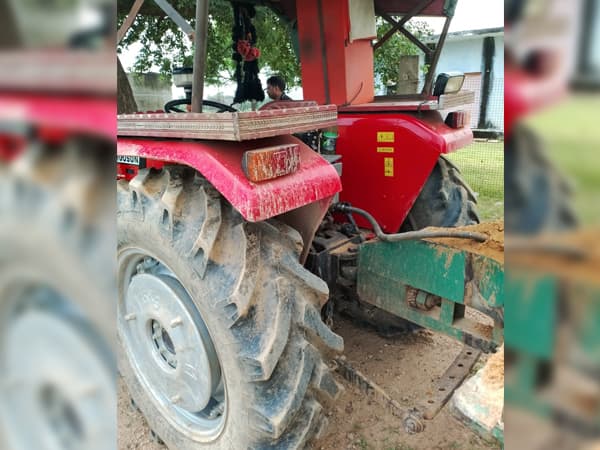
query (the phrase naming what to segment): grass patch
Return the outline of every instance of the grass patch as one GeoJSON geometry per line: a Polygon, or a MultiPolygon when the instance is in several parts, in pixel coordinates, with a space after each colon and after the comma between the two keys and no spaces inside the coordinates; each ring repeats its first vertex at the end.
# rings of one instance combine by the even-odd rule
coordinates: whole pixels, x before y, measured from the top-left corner
{"type": "Polygon", "coordinates": [[[528,125],[538,133],[545,143],[548,156],[560,173],[564,174],[574,185],[574,191],[573,203],[576,214],[584,225],[596,224],[600,223],[600,208],[597,200],[600,195],[600,154],[598,150],[600,146],[600,128],[597,123],[598,95],[580,94],[572,96],[569,100],[557,107],[538,114],[528,120],[528,125]]]}
{"type": "Polygon", "coordinates": [[[362,450],[368,450],[369,448],[367,441],[365,438],[366,437],[361,436],[359,441],[358,442],[358,447],[362,450]]]}
{"type": "MultiPolygon", "coordinates": [[[[598,96],[594,95],[581,94],[572,96],[567,101],[556,107],[539,113],[527,120],[527,125],[535,131],[545,143],[547,154],[559,173],[563,174],[574,186],[573,205],[577,216],[584,225],[600,224],[600,208],[597,200],[600,194],[600,128],[597,124],[598,96]]],[[[503,143],[492,143],[474,142],[471,146],[448,155],[449,159],[459,167],[465,180],[478,195],[478,208],[483,221],[502,218],[504,210],[504,160],[503,143]]]]}
{"type": "Polygon", "coordinates": [[[448,155],[448,159],[454,163],[460,169],[464,179],[477,195],[479,213],[482,221],[487,221],[504,218],[504,143],[475,142],[469,146],[457,152],[448,155]]]}

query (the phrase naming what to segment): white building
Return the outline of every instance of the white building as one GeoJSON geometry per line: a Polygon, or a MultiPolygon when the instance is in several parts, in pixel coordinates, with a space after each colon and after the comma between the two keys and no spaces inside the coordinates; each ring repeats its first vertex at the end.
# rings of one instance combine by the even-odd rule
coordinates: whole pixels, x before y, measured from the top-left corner
{"type": "MultiPolygon", "coordinates": [[[[471,128],[476,129],[504,131],[504,33],[503,28],[491,28],[449,33],[444,46],[437,69],[437,73],[452,71],[457,71],[465,73],[466,79],[463,89],[475,91],[476,99],[471,110],[471,128]]],[[[437,42],[438,36],[431,38],[431,42],[437,42]]]]}

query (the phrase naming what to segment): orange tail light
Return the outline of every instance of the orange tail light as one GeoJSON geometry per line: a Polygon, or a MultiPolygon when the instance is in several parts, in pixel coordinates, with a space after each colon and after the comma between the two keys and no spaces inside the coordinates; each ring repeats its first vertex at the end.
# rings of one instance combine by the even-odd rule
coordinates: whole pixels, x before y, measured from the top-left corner
{"type": "Polygon", "coordinates": [[[242,168],[247,178],[253,182],[259,182],[283,176],[294,172],[298,169],[300,162],[299,144],[290,144],[263,148],[259,149],[246,151],[243,156],[242,163],[242,168]]]}

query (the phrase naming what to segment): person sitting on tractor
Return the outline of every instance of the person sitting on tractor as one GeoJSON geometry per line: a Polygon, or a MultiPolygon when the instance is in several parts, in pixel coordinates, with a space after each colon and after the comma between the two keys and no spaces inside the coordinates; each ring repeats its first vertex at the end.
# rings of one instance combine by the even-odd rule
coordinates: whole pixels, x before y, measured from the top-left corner
{"type": "Polygon", "coordinates": [[[271,99],[276,101],[280,100],[285,101],[292,101],[292,99],[284,93],[286,85],[284,80],[282,77],[274,75],[267,79],[267,86],[266,90],[267,94],[271,99]]]}

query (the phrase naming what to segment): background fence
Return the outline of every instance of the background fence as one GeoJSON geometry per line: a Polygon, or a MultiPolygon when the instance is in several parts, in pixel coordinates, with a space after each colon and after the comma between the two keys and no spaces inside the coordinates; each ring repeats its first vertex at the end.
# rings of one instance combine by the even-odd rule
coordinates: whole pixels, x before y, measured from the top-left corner
{"type": "Polygon", "coordinates": [[[479,78],[467,76],[463,89],[475,91],[475,102],[471,107],[471,124],[475,137],[473,144],[450,155],[449,159],[460,168],[464,178],[477,195],[480,215],[482,220],[502,219],[504,211],[504,79],[493,80],[487,95],[483,95],[482,83],[479,78]]]}

